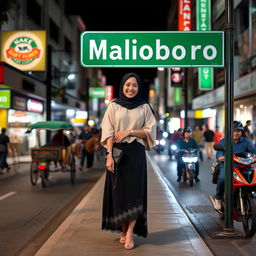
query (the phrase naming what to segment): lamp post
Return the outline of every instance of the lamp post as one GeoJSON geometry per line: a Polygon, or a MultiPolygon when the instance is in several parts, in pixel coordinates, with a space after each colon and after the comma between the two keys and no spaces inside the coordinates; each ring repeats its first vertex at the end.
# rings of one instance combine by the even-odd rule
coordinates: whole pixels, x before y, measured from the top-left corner
{"type": "MultiPolygon", "coordinates": [[[[52,73],[52,46],[50,45],[48,45],[47,50],[47,68],[46,85],[46,119],[47,121],[51,121],[51,91],[52,73]]],[[[46,139],[47,143],[50,143],[51,135],[50,131],[47,130],[46,139]]]]}

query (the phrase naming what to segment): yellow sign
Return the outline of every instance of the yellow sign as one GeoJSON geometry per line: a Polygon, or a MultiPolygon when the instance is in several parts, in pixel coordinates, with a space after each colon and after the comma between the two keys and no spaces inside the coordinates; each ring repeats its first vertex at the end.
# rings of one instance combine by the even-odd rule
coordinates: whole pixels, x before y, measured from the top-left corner
{"type": "Polygon", "coordinates": [[[2,34],[1,60],[14,67],[23,71],[45,71],[46,43],[46,31],[3,31],[2,34]]]}

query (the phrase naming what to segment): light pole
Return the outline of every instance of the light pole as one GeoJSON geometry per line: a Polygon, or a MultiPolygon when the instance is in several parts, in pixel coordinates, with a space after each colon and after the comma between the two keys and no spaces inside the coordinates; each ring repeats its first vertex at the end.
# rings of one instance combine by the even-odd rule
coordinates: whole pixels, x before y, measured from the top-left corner
{"type": "Polygon", "coordinates": [[[234,230],[232,214],[233,202],[233,146],[233,116],[234,86],[234,42],[233,38],[234,30],[233,0],[225,0],[225,20],[226,18],[225,27],[225,142],[226,146],[225,157],[225,216],[225,224],[224,233],[233,234],[234,230]]]}
{"type": "MultiPolygon", "coordinates": [[[[52,80],[52,46],[50,45],[48,45],[47,50],[47,69],[46,86],[46,119],[47,121],[51,121],[51,96],[52,90],[51,86],[52,80]]],[[[50,143],[51,135],[50,131],[47,130],[46,139],[47,143],[50,143]]]]}

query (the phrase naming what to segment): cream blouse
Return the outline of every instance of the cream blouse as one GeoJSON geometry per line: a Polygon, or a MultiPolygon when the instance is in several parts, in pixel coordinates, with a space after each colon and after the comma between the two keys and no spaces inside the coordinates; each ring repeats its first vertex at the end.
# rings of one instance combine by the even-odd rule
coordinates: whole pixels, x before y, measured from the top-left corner
{"type": "Polygon", "coordinates": [[[130,143],[136,140],[140,143],[144,145],[146,150],[149,150],[155,146],[156,134],[156,121],[151,109],[149,105],[145,104],[141,105],[136,108],[132,109],[128,109],[114,102],[110,103],[102,121],[102,131],[101,144],[106,148],[107,139],[114,136],[118,131],[131,130],[141,130],[143,129],[146,133],[147,139],[141,139],[136,137],[130,136],[123,139],[120,143],[126,142],[130,143]]]}

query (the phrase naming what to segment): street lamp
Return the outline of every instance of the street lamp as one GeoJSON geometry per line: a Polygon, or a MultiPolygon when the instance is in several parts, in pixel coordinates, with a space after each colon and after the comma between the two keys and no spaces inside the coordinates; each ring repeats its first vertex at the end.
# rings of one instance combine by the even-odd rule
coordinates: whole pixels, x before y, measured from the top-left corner
{"type": "Polygon", "coordinates": [[[76,74],[71,73],[73,74],[69,74],[67,78],[69,79],[67,80],[74,80],[76,76],[74,75],[76,74]]]}

